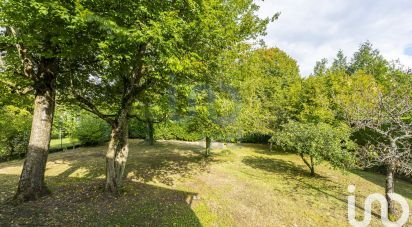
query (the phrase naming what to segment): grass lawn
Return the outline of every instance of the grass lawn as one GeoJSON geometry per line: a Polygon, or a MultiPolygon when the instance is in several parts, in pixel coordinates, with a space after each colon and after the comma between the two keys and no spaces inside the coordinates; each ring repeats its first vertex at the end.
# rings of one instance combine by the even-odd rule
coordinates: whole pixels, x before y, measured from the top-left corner
{"type": "Polygon", "coordinates": [[[50,149],[52,150],[61,149],[69,149],[73,147],[73,146],[77,146],[80,145],[80,141],[78,139],[74,138],[63,138],[62,140],[58,139],[52,139],[50,142],[50,149]]]}
{"type": "MultiPolygon", "coordinates": [[[[205,159],[199,154],[202,150],[195,144],[173,141],[162,141],[153,146],[146,145],[140,140],[131,140],[124,189],[118,197],[103,194],[102,189],[104,181],[106,146],[89,147],[51,154],[47,163],[46,180],[53,194],[37,201],[15,206],[4,203],[14,192],[21,171],[22,161],[14,161],[0,164],[0,223],[17,225],[28,224],[34,225],[93,226],[117,225],[124,226],[134,225],[145,226],[326,226],[348,226],[347,217],[347,188],[349,184],[355,184],[358,204],[357,213],[362,217],[364,200],[369,194],[378,192],[383,194],[384,176],[361,171],[345,172],[332,169],[326,164],[317,167],[318,177],[310,177],[307,169],[297,155],[274,152],[269,154],[265,145],[231,145],[226,149],[216,149],[212,157],[205,159]]],[[[412,208],[412,184],[397,180],[395,188],[396,192],[407,198],[412,208]]],[[[372,226],[379,226],[379,207],[375,207],[372,226]]]]}

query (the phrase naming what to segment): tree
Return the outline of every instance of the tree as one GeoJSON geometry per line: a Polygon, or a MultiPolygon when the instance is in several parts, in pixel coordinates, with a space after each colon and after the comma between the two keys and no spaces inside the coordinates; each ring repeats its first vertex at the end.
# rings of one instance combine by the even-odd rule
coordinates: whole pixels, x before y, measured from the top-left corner
{"type": "Polygon", "coordinates": [[[47,160],[55,103],[57,77],[61,77],[63,59],[70,56],[81,55],[84,46],[80,44],[81,39],[75,33],[81,28],[81,24],[75,19],[76,15],[82,13],[82,9],[78,8],[77,1],[40,1],[32,0],[28,1],[16,0],[0,1],[0,27],[5,28],[1,30],[0,47],[3,57],[4,64],[0,71],[1,75],[0,82],[18,91],[21,95],[28,94],[35,94],[32,125],[27,155],[20,178],[15,199],[22,201],[35,199],[49,192],[44,182],[44,173],[47,160]]]}
{"type": "Polygon", "coordinates": [[[319,76],[324,75],[328,69],[327,64],[328,64],[328,60],[325,58],[321,59],[321,60],[316,62],[314,69],[314,74],[312,75],[319,76]]]}
{"type": "Polygon", "coordinates": [[[260,49],[245,51],[239,58],[230,73],[235,78],[234,85],[238,92],[239,101],[236,101],[239,114],[238,118],[233,126],[240,135],[255,134],[271,135],[281,125],[287,122],[291,119],[295,119],[298,112],[301,88],[301,79],[299,75],[299,70],[296,61],[289,56],[283,51],[277,48],[258,48],[260,49]]]}
{"type": "Polygon", "coordinates": [[[321,123],[321,122],[333,125],[336,124],[336,112],[333,107],[332,97],[331,97],[329,92],[328,81],[329,77],[325,74],[307,77],[302,83],[302,88],[300,98],[299,106],[299,111],[297,117],[300,122],[315,123],[321,123]]]}
{"type": "Polygon", "coordinates": [[[291,121],[284,125],[282,130],[274,135],[271,140],[281,146],[286,150],[297,152],[305,164],[310,169],[310,173],[313,177],[315,174],[315,166],[325,159],[334,167],[344,168],[352,165],[353,160],[350,151],[354,148],[355,144],[350,139],[350,127],[343,124],[338,127],[332,127],[331,125],[323,123],[302,123],[291,121]]]}
{"type": "Polygon", "coordinates": [[[205,137],[205,157],[210,156],[211,150],[212,140],[220,137],[220,138],[224,137],[227,133],[231,123],[236,119],[236,113],[234,107],[233,97],[230,96],[229,88],[220,89],[212,88],[213,84],[207,83],[202,86],[198,86],[194,88],[194,99],[195,104],[192,110],[191,127],[194,131],[198,131],[205,137]]]}
{"type": "Polygon", "coordinates": [[[343,71],[343,72],[347,71],[348,67],[347,58],[344,54],[342,50],[339,50],[334,60],[333,61],[331,68],[331,70],[336,71],[343,71]]]}
{"type": "Polygon", "coordinates": [[[348,68],[349,74],[353,74],[358,71],[362,71],[373,76],[380,83],[387,83],[390,78],[387,78],[389,69],[387,61],[383,57],[377,49],[374,49],[372,44],[368,41],[360,45],[359,51],[354,53],[353,57],[350,62],[348,68]]]}
{"type": "Polygon", "coordinates": [[[146,90],[142,96],[143,97],[139,97],[139,101],[135,103],[132,111],[136,119],[141,122],[145,124],[146,128],[145,132],[146,134],[146,142],[150,145],[154,145],[155,141],[154,134],[155,136],[155,129],[154,125],[162,122],[166,120],[171,113],[173,108],[169,100],[170,96],[165,92],[161,91],[155,92],[150,90],[146,90]]]}
{"type": "Polygon", "coordinates": [[[362,166],[366,167],[377,166],[385,166],[386,170],[386,181],[385,190],[388,203],[388,213],[394,216],[395,212],[394,204],[391,200],[389,194],[394,192],[395,174],[400,173],[408,175],[412,175],[412,155],[411,151],[412,131],[412,104],[410,82],[407,86],[394,84],[393,89],[385,92],[372,84],[367,90],[359,91],[356,93],[358,100],[364,100],[364,102],[354,102],[348,105],[350,120],[355,127],[362,130],[368,130],[371,132],[367,134],[366,142],[363,147],[358,153],[362,166]],[[364,96],[363,93],[371,93],[375,95],[364,96]],[[367,103],[366,106],[361,104],[367,103]]]}
{"type": "Polygon", "coordinates": [[[88,9],[84,16],[88,22],[94,25],[98,30],[89,31],[94,34],[97,45],[95,47],[96,63],[88,65],[78,65],[71,80],[71,93],[82,107],[109,123],[112,129],[111,137],[108,150],[106,154],[106,184],[105,189],[116,194],[121,186],[128,154],[128,119],[132,116],[131,111],[134,102],[146,90],[152,87],[184,86],[214,75],[201,73],[209,67],[209,56],[216,55],[224,49],[230,48],[240,42],[254,38],[263,32],[268,21],[259,19],[255,14],[258,7],[249,0],[235,1],[188,1],[184,0],[160,2],[146,1],[137,2],[133,1],[117,1],[108,0],[85,2],[84,7],[88,9]]]}

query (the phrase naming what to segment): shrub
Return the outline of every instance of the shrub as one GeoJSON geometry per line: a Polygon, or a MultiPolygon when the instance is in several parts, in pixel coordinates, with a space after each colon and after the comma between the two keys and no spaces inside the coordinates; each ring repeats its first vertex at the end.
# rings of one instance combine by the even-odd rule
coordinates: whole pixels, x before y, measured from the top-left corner
{"type": "Polygon", "coordinates": [[[146,130],[147,130],[145,125],[144,122],[140,121],[136,119],[130,119],[129,122],[129,138],[133,138],[144,139],[146,138],[146,130]]]}
{"type": "Polygon", "coordinates": [[[109,125],[104,121],[96,117],[92,116],[88,114],[85,114],[81,115],[80,120],[76,129],[76,136],[82,144],[87,145],[95,145],[100,144],[109,140],[111,130],[109,125]]]}
{"type": "Polygon", "coordinates": [[[183,121],[181,122],[170,121],[170,122],[161,123],[155,125],[155,137],[159,139],[169,140],[174,139],[174,140],[195,141],[200,140],[204,137],[199,132],[193,131],[189,129],[189,125],[183,121]]]}
{"type": "Polygon", "coordinates": [[[27,151],[29,139],[31,122],[31,114],[26,110],[10,105],[0,108],[0,160],[9,160],[15,158],[20,158],[24,157],[27,151]]]}
{"type": "Polygon", "coordinates": [[[264,144],[268,142],[268,140],[272,137],[269,135],[257,133],[251,133],[246,135],[245,135],[242,137],[241,137],[240,141],[244,143],[253,143],[264,144]]]}

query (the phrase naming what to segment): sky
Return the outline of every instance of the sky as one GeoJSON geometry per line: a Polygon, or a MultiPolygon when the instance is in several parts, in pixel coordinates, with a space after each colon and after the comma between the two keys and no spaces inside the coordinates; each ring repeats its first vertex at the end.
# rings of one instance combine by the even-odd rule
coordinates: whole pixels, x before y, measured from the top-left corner
{"type": "Polygon", "coordinates": [[[349,60],[362,43],[369,40],[375,48],[379,49],[382,55],[389,60],[398,60],[407,67],[412,68],[412,0],[264,0],[266,1],[256,0],[256,4],[260,5],[259,17],[267,17],[281,11],[279,19],[268,26],[267,35],[264,39],[267,45],[271,47],[277,47],[285,51],[298,62],[302,76],[307,76],[312,72],[316,61],[326,57],[331,63],[336,54],[341,48],[349,60]]]}

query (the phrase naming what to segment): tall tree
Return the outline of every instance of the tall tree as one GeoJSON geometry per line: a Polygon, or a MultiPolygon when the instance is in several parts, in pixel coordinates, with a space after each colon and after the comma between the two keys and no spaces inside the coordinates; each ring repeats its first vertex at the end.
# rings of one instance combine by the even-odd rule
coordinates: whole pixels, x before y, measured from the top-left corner
{"type": "Polygon", "coordinates": [[[361,44],[358,51],[354,53],[353,57],[349,64],[349,74],[353,74],[358,71],[362,70],[362,71],[375,77],[378,82],[383,83],[388,80],[388,69],[389,71],[388,63],[383,57],[378,50],[374,48],[371,42],[368,41],[362,44],[361,44]]]}
{"type": "Polygon", "coordinates": [[[21,94],[34,94],[34,108],[30,139],[26,158],[20,178],[16,195],[17,200],[30,200],[35,199],[49,192],[44,181],[44,175],[47,158],[55,104],[56,88],[56,81],[61,75],[61,64],[64,58],[81,53],[82,46],[75,34],[81,26],[74,18],[82,10],[77,7],[76,1],[35,1],[12,0],[0,2],[0,27],[5,28],[1,30],[0,50],[4,56],[4,67],[0,70],[1,76],[1,82],[21,91],[21,94]]]}
{"type": "Polygon", "coordinates": [[[121,185],[128,154],[128,119],[131,115],[131,110],[134,102],[147,88],[159,86],[182,86],[201,80],[204,76],[201,72],[208,68],[208,57],[213,55],[242,41],[250,39],[263,32],[268,21],[259,19],[255,14],[257,7],[251,0],[233,1],[220,1],[210,0],[188,1],[184,0],[156,2],[152,1],[119,1],[106,0],[102,1],[91,1],[84,4],[88,11],[84,16],[88,22],[94,24],[97,29],[94,33],[98,42],[95,50],[97,62],[89,66],[81,65],[72,79],[72,94],[82,107],[108,122],[112,128],[111,138],[106,156],[106,190],[116,193],[121,185]]]}
{"type": "Polygon", "coordinates": [[[298,111],[298,105],[301,86],[301,79],[299,75],[299,70],[296,61],[289,56],[283,51],[277,48],[260,48],[252,51],[245,51],[239,58],[232,71],[232,75],[236,76],[235,86],[239,92],[240,102],[239,101],[240,114],[235,126],[242,135],[254,133],[265,134],[271,134],[282,124],[288,122],[289,119],[295,119],[298,111]]]}
{"type": "Polygon", "coordinates": [[[331,68],[331,70],[336,71],[346,71],[348,68],[347,58],[344,54],[342,50],[339,50],[334,60],[333,61],[331,68]]]}

